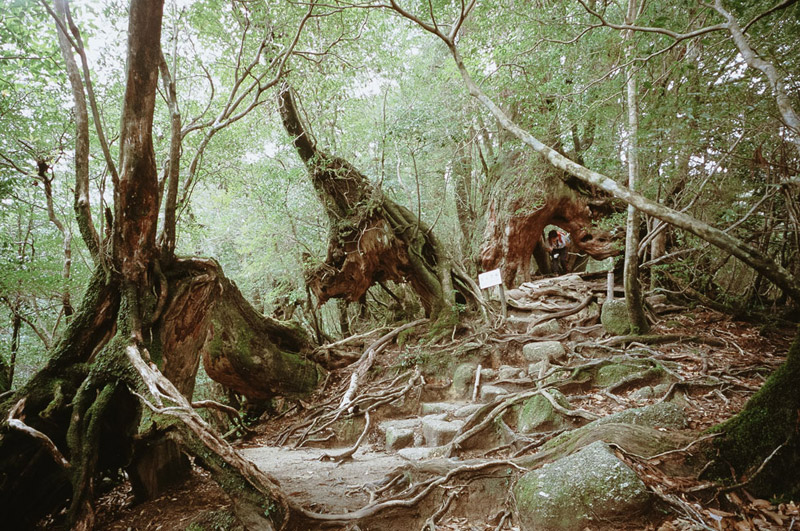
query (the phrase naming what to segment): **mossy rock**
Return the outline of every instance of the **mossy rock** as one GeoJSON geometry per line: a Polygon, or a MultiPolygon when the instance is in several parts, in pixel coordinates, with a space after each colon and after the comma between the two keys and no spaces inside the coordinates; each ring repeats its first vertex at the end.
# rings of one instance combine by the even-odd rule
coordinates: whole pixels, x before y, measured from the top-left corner
{"type": "MultiPolygon", "coordinates": [[[[540,377],[541,369],[544,368],[544,373],[547,373],[553,367],[546,361],[541,361],[539,362],[528,364],[527,372],[529,377],[536,380],[540,377]]],[[[556,371],[542,381],[542,385],[556,385],[560,383],[569,375],[569,371],[556,371]]]]}
{"type": "MultiPolygon", "coordinates": [[[[520,407],[516,409],[516,424],[518,433],[532,433],[538,431],[546,431],[558,429],[570,423],[560,414],[555,409],[549,401],[544,396],[536,395],[523,403],[520,407]]],[[[549,392],[558,404],[569,409],[570,405],[567,397],[557,390],[549,390],[543,392],[549,392]]]]}
{"type": "Polygon", "coordinates": [[[638,374],[637,382],[642,382],[638,385],[643,385],[644,382],[651,384],[663,383],[671,381],[669,375],[664,369],[664,367],[649,360],[633,361],[629,360],[614,362],[616,358],[612,358],[610,363],[602,366],[597,369],[594,378],[594,383],[597,387],[604,388],[615,385],[623,381],[624,379],[638,374]]]}
{"type": "Polygon", "coordinates": [[[580,531],[593,521],[600,521],[606,524],[615,518],[627,518],[646,509],[650,501],[650,495],[646,487],[633,470],[617,458],[605,443],[597,441],[570,455],[522,476],[513,489],[516,502],[517,519],[525,531],[544,529],[556,531],[580,531]]]}
{"type": "Polygon", "coordinates": [[[450,393],[453,398],[465,398],[471,395],[472,387],[474,382],[477,365],[473,363],[462,363],[457,366],[453,372],[452,383],[450,389],[450,393]]]}
{"type": "Polygon", "coordinates": [[[601,322],[607,333],[614,335],[625,335],[630,334],[632,328],[627,311],[627,307],[624,299],[613,299],[615,300],[605,302],[602,307],[601,312],[601,322]]]}
{"type": "Polygon", "coordinates": [[[534,337],[540,337],[554,335],[562,333],[562,328],[557,319],[552,319],[534,326],[528,326],[527,335],[534,337]]]}
{"type": "Polygon", "coordinates": [[[525,344],[522,351],[523,357],[530,362],[536,362],[546,360],[551,361],[560,359],[566,356],[566,351],[563,345],[557,341],[544,341],[525,344]]]}
{"type": "Polygon", "coordinates": [[[586,272],[591,273],[603,271],[607,271],[613,268],[613,264],[614,258],[610,257],[604,260],[596,260],[590,257],[587,261],[586,266],[586,272]]]}

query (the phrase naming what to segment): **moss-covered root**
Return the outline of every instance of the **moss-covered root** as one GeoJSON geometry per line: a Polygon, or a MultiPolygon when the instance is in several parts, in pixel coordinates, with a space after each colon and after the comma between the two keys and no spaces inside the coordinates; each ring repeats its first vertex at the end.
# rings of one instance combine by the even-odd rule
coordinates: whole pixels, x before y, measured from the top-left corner
{"type": "Polygon", "coordinates": [[[96,478],[104,471],[122,466],[129,457],[127,437],[131,435],[138,421],[138,407],[131,398],[125,386],[117,382],[108,383],[104,385],[95,385],[91,376],[79,390],[74,401],[72,420],[67,435],[71,458],[73,496],[68,516],[72,529],[91,529],[94,521],[94,511],[92,507],[94,492],[93,486],[96,478]]]}
{"type": "Polygon", "coordinates": [[[718,452],[716,459],[717,466],[710,470],[710,474],[726,480],[730,479],[730,466],[737,476],[734,481],[748,481],[748,490],[762,497],[774,496],[797,499],[800,495],[800,384],[800,327],[786,360],[768,379],[763,386],[746,404],[741,412],[724,423],[715,427],[712,431],[725,432],[725,436],[718,438],[715,446],[718,452]],[[770,455],[772,456],[760,472],[754,474],[770,455]]]}
{"type": "Polygon", "coordinates": [[[232,511],[247,529],[257,529],[266,531],[274,529],[283,529],[292,516],[292,511],[286,497],[269,476],[260,471],[250,462],[243,459],[209,431],[200,436],[190,425],[197,420],[193,418],[180,420],[158,414],[154,418],[161,428],[173,427],[168,432],[170,439],[176,441],[190,454],[196,457],[200,465],[211,473],[213,478],[228,495],[232,502],[232,511]]]}

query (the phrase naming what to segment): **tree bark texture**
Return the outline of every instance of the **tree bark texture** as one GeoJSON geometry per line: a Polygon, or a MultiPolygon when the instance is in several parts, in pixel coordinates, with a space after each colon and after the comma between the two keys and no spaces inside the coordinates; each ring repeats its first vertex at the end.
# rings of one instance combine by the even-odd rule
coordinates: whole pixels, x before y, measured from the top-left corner
{"type": "Polygon", "coordinates": [[[739,414],[713,429],[725,434],[714,443],[718,453],[716,460],[718,464],[713,473],[722,479],[731,480],[731,470],[735,473],[734,482],[748,481],[747,489],[755,495],[768,498],[772,496],[795,500],[800,494],[800,434],[798,430],[800,415],[800,327],[786,360],[767,380],[758,392],[749,399],[739,414]],[[754,474],[771,454],[771,459],[758,474],[754,474]]]}
{"type": "MultiPolygon", "coordinates": [[[[626,224],[625,255],[623,279],[626,306],[633,334],[642,334],[648,332],[649,326],[644,310],[642,293],[639,276],[639,229],[641,217],[637,209],[629,203],[626,224]]],[[[636,69],[632,62],[635,55],[635,51],[632,32],[627,32],[625,36],[626,44],[626,56],[631,65],[625,69],[628,123],[627,153],[628,171],[628,187],[632,192],[637,190],[639,178],[639,151],[638,142],[639,118],[638,99],[636,79],[636,69]]],[[[626,18],[626,24],[634,24],[638,9],[636,0],[629,0],[626,18]]]]}
{"type": "Polygon", "coordinates": [[[448,283],[451,272],[442,247],[431,230],[406,208],[385,197],[380,190],[371,184],[368,178],[345,160],[320,151],[310,137],[297,112],[291,88],[285,84],[279,94],[279,107],[285,128],[292,138],[297,152],[308,168],[311,180],[330,223],[328,251],[324,263],[306,272],[306,282],[321,304],[332,298],[343,298],[352,302],[358,301],[374,283],[390,280],[409,283],[418,295],[427,315],[435,317],[444,309],[452,307],[453,293],[442,285],[448,283]]]}
{"type": "Polygon", "coordinates": [[[546,254],[544,250],[543,231],[548,224],[556,225],[569,232],[572,243],[570,250],[583,252],[596,259],[601,260],[620,253],[610,233],[592,227],[592,221],[597,218],[597,213],[593,211],[587,198],[580,197],[565,187],[554,187],[550,191],[536,178],[536,165],[515,160],[500,163],[509,165],[504,171],[506,175],[500,178],[488,208],[486,225],[481,246],[480,263],[484,271],[500,268],[505,285],[510,288],[530,279],[531,257],[537,258],[537,263],[541,262],[539,268],[548,267],[546,254]]]}
{"type": "Polygon", "coordinates": [[[76,131],[75,146],[75,174],[74,209],[79,229],[85,243],[95,263],[99,262],[100,246],[100,240],[92,220],[89,196],[89,164],[90,146],[88,113],[83,81],[76,61],[74,57],[74,51],[66,33],[69,23],[68,18],[68,8],[66,0],[55,0],[55,6],[56,12],[61,22],[57,29],[58,40],[72,90],[76,131]]]}

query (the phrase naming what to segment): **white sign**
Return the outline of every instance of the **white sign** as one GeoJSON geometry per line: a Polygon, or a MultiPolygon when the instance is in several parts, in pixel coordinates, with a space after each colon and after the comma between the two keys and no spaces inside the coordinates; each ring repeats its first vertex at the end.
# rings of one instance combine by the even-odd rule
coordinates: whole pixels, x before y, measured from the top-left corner
{"type": "Polygon", "coordinates": [[[501,274],[499,269],[495,269],[478,275],[480,289],[483,289],[502,284],[501,274]]]}

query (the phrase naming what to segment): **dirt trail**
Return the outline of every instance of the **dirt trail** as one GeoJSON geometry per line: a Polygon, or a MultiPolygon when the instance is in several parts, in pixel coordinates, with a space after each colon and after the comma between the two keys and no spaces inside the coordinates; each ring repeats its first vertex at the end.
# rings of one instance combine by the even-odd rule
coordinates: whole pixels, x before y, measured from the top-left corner
{"type": "MultiPolygon", "coordinates": [[[[352,367],[332,371],[331,381],[303,407],[279,420],[261,424],[239,451],[248,459],[279,481],[281,488],[297,504],[316,513],[340,514],[359,510],[370,504],[370,489],[398,468],[410,463],[397,448],[420,450],[446,444],[455,434],[444,440],[430,433],[434,428],[443,433],[472,414],[456,414],[471,402],[476,367],[467,372],[459,394],[454,392],[457,382],[455,367],[468,361],[482,368],[477,402],[490,403],[507,394],[531,390],[544,372],[557,367],[632,365],[636,372],[616,377],[616,383],[592,381],[561,382],[571,378],[569,370],[547,384],[562,390],[570,402],[564,408],[601,417],[627,409],[657,404],[673,393],[687,419],[687,433],[699,433],[736,413],[782,359],[793,330],[761,329],[709,310],[679,308],[654,300],[650,302],[660,315],[652,334],[674,336],[690,333],[695,339],[629,345],[610,344],[597,322],[603,287],[573,276],[540,280],[509,291],[510,318],[503,329],[486,332],[466,325],[433,344],[406,338],[376,356],[373,380],[360,389],[362,412],[404,385],[408,378],[386,384],[394,378],[393,370],[409,370],[408,360],[449,360],[448,369],[428,367],[425,383],[376,407],[369,434],[351,458],[339,463],[320,459],[325,453],[337,454],[352,446],[362,428],[324,422],[322,417],[336,413],[334,405],[347,388],[352,367]],[[532,342],[562,343],[566,352],[534,364],[521,345],[532,342]],[[414,438],[388,452],[387,423],[394,423],[396,437],[414,419],[414,438]],[[325,444],[328,448],[290,448],[302,440],[325,444]],[[301,420],[305,417],[320,420],[316,433],[301,420]],[[428,420],[426,433],[419,422],[441,415],[441,419],[428,420]]],[[[189,522],[203,529],[239,529],[217,521],[229,512],[230,500],[206,475],[198,471],[189,487],[182,486],[156,500],[120,511],[120,506],[130,501],[130,493],[119,488],[107,496],[106,529],[186,529],[189,522]]],[[[361,530],[418,529],[453,492],[456,501],[436,518],[436,530],[515,528],[515,523],[503,521],[505,489],[481,490],[480,481],[461,481],[439,489],[411,511],[382,513],[380,521],[358,522],[361,530]]],[[[547,433],[506,433],[505,439],[492,428],[484,446],[458,451],[457,459],[479,457],[489,448],[497,458],[526,446],[530,454],[559,428],[587,423],[573,418],[570,423],[543,428],[547,433]]],[[[723,514],[727,528],[752,518],[764,518],[763,508],[745,500],[740,503],[726,502],[724,514],[717,508],[701,509],[709,523],[723,514]]],[[[695,478],[677,477],[651,467],[643,476],[648,483],[683,495],[683,488],[698,486],[695,478]]],[[[685,517],[655,512],[647,524],[663,530],[691,528],[685,517]]],[[[793,505],[770,509],[784,524],[800,514],[793,505]]],[[[608,529],[642,529],[645,523],[641,515],[608,529]]],[[[348,345],[350,360],[368,341],[361,345],[348,345]]],[[[765,524],[759,529],[779,529],[765,524]]],[[[514,424],[514,415],[505,418],[514,424]]],[[[425,461],[421,453],[417,465],[425,461]]]]}
{"type": "Polygon", "coordinates": [[[311,448],[294,449],[267,446],[241,449],[241,454],[278,480],[282,488],[292,497],[295,502],[311,510],[328,513],[342,513],[354,510],[363,506],[369,501],[369,494],[362,489],[364,485],[382,480],[388,472],[408,462],[400,456],[361,448],[350,459],[340,463],[319,459],[327,450],[311,448]]]}

